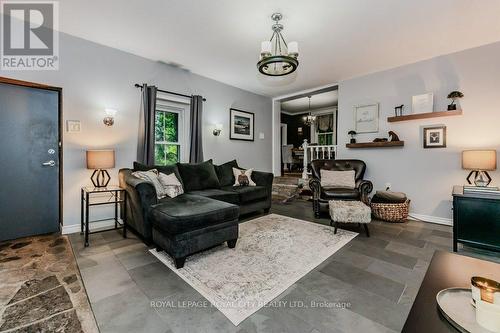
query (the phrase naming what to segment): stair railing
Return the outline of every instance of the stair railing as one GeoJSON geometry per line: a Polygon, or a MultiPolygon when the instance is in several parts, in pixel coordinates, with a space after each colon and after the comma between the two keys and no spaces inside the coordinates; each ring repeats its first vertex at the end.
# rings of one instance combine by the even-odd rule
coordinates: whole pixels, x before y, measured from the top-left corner
{"type": "Polygon", "coordinates": [[[309,145],[307,139],[304,139],[302,146],[304,151],[303,166],[302,179],[308,179],[309,171],[308,173],[308,168],[310,161],[318,159],[336,159],[337,147],[336,145],[309,145]]]}

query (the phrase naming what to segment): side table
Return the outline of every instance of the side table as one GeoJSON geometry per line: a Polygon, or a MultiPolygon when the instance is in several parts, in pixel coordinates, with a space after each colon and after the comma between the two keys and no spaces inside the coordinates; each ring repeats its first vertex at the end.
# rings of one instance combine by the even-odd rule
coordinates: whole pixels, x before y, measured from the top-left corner
{"type": "Polygon", "coordinates": [[[106,231],[119,229],[123,229],[123,237],[126,238],[126,219],[127,221],[126,213],[126,209],[123,210],[123,220],[121,224],[118,218],[118,208],[121,203],[123,203],[123,207],[126,207],[127,197],[125,189],[118,186],[111,185],[106,187],[96,187],[90,186],[81,188],[81,234],[85,233],[85,247],[89,247],[89,234],[92,234],[106,231]],[[103,205],[114,205],[114,218],[104,219],[97,221],[114,220],[114,228],[100,229],[96,231],[90,232],[89,228],[89,224],[96,221],[90,221],[89,212],[91,206],[101,206],[103,205]],[[97,195],[100,194],[97,198],[101,200],[91,201],[93,195],[97,195]]]}

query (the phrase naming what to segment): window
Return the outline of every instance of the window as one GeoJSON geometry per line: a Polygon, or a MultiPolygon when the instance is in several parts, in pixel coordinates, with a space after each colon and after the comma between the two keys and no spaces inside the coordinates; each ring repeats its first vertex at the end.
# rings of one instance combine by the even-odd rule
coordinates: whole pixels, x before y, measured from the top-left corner
{"type": "Polygon", "coordinates": [[[316,128],[317,141],[318,145],[334,145],[334,117],[332,113],[328,114],[324,114],[317,117],[316,128]]]}
{"type": "Polygon", "coordinates": [[[318,133],[318,145],[333,145],[333,133],[318,133]]]}
{"type": "Polygon", "coordinates": [[[155,116],[155,146],[154,159],[155,165],[167,165],[176,163],[182,161],[183,157],[184,141],[184,114],[185,110],[181,104],[179,108],[168,103],[157,101],[157,108],[155,116]]]}

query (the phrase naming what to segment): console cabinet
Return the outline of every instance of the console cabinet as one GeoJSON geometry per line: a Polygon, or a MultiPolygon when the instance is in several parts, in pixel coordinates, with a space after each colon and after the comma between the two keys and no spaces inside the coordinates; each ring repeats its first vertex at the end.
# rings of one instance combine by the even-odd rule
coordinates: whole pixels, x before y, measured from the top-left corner
{"type": "Polygon", "coordinates": [[[455,186],[453,190],[453,250],[457,252],[457,244],[461,243],[469,246],[482,248],[496,251],[500,251],[500,196],[477,193],[464,193],[463,186],[455,186]]]}

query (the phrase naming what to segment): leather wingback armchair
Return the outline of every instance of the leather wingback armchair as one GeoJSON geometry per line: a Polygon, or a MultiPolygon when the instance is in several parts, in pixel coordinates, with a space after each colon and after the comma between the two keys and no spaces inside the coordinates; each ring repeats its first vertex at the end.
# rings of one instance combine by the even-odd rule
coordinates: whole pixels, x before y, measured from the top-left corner
{"type": "Polygon", "coordinates": [[[369,200],[369,195],[373,189],[373,185],[371,181],[363,179],[366,168],[366,164],[360,160],[349,159],[327,160],[320,159],[311,161],[312,177],[309,182],[310,189],[313,193],[313,208],[316,217],[319,217],[321,212],[328,211],[328,200],[359,200],[367,204],[369,200]],[[344,171],[355,170],[355,189],[341,187],[322,187],[320,170],[344,171]]]}

